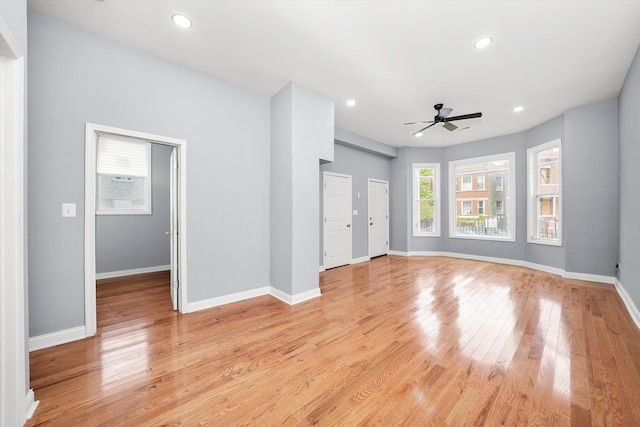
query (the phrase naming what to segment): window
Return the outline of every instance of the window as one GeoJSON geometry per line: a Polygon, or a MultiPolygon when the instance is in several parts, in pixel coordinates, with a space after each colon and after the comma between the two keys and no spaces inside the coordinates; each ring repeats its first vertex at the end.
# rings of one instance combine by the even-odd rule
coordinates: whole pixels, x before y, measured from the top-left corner
{"type": "Polygon", "coordinates": [[[114,135],[99,134],[97,144],[97,190],[96,213],[104,215],[123,214],[151,214],[151,182],[150,172],[151,168],[150,143],[146,141],[114,135]]]}
{"type": "Polygon", "coordinates": [[[561,199],[561,141],[559,139],[528,149],[527,153],[528,157],[528,242],[552,245],[561,245],[561,211],[560,207],[561,199]]]}
{"type": "Polygon", "coordinates": [[[413,236],[440,236],[439,219],[439,164],[427,164],[422,163],[413,165],[413,236]]]}
{"type": "Polygon", "coordinates": [[[454,161],[449,163],[450,183],[450,237],[479,239],[515,241],[515,153],[506,153],[497,155],[454,161]],[[475,213],[473,209],[473,201],[464,200],[468,195],[461,194],[465,191],[465,178],[476,176],[476,189],[484,189],[483,200],[477,200],[475,213]],[[460,189],[456,188],[456,182],[461,182],[460,189]]]}
{"type": "Polygon", "coordinates": [[[471,191],[472,189],[472,177],[470,176],[463,176],[461,179],[461,183],[462,183],[461,187],[461,191],[471,191]]]}

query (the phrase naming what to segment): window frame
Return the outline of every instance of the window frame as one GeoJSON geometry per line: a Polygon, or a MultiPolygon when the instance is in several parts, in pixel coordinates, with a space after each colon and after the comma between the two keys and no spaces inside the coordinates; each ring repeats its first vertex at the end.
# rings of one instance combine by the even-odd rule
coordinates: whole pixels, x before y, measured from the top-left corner
{"type": "MultiPolygon", "coordinates": [[[[151,142],[142,139],[126,137],[121,135],[106,133],[98,133],[96,146],[99,144],[101,135],[124,142],[145,143],[147,170],[147,175],[144,177],[145,181],[145,186],[144,190],[146,203],[144,208],[132,209],[124,209],[100,207],[100,175],[111,176],[113,175],[99,174],[96,167],[96,174],[95,178],[96,184],[95,196],[96,210],[95,214],[103,216],[116,215],[152,215],[152,146],[151,142]]],[[[141,178],[138,176],[130,176],[122,173],[121,176],[113,176],[123,178],[122,182],[127,178],[141,178]]],[[[96,148],[96,162],[98,160],[98,149],[96,148]]]]}
{"type": "Polygon", "coordinates": [[[472,191],[473,189],[473,176],[471,175],[465,175],[460,177],[460,191],[472,191]],[[465,178],[469,179],[469,183],[465,183],[465,178]],[[468,184],[468,186],[466,185],[464,184],[468,184]]]}
{"type": "Polygon", "coordinates": [[[476,178],[476,190],[485,190],[485,175],[477,175],[476,178]],[[479,184],[483,183],[482,184],[482,185],[479,184]]]}
{"type": "MultiPolygon", "coordinates": [[[[562,209],[562,154],[561,139],[559,138],[553,140],[527,149],[527,243],[555,246],[563,246],[562,231],[563,220],[562,209]],[[558,182],[558,193],[546,193],[542,194],[537,191],[540,184],[540,171],[545,168],[538,163],[538,156],[540,152],[547,151],[554,148],[558,148],[559,166],[559,172],[557,176],[558,182]],[[552,205],[556,217],[557,239],[538,237],[538,220],[540,216],[538,199],[541,197],[548,197],[553,200],[552,205]],[[557,205],[559,201],[560,206],[557,205]]],[[[550,170],[549,177],[553,176],[550,170]]]]}
{"type": "Polygon", "coordinates": [[[412,197],[411,201],[412,205],[412,233],[413,237],[440,237],[440,226],[441,222],[440,213],[440,163],[412,163],[412,197]],[[433,177],[432,175],[433,185],[433,212],[434,232],[423,232],[419,231],[420,212],[419,211],[419,202],[426,199],[420,199],[419,178],[416,174],[416,169],[433,169],[433,177]]]}
{"type": "MultiPolygon", "coordinates": [[[[462,159],[449,162],[449,237],[453,238],[510,242],[516,242],[516,223],[517,219],[516,204],[516,159],[515,152],[506,152],[492,155],[462,159]],[[503,192],[505,196],[503,200],[503,212],[506,210],[509,214],[507,233],[505,237],[499,237],[491,235],[478,235],[456,234],[457,197],[457,178],[456,169],[461,166],[474,165],[499,161],[508,161],[508,167],[507,174],[508,180],[508,185],[505,191],[503,182],[503,192]]],[[[488,201],[485,205],[485,210],[489,205],[488,201]]],[[[485,189],[487,184],[485,180],[485,189]]]]}

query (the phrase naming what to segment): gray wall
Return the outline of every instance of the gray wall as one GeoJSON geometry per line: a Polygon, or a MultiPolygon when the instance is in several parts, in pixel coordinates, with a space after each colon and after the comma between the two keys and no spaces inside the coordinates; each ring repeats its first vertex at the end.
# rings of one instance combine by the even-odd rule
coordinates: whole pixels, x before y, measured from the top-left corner
{"type": "Polygon", "coordinates": [[[443,251],[510,259],[524,259],[524,250],[526,239],[526,152],[523,132],[509,135],[448,147],[444,150],[447,164],[443,165],[443,190],[444,200],[443,213],[443,251]],[[473,240],[455,238],[449,238],[449,208],[448,201],[449,195],[448,162],[468,158],[504,153],[515,152],[516,170],[516,242],[473,240]]]}
{"type": "Polygon", "coordinates": [[[333,100],[291,81],[271,99],[271,172],[270,181],[272,197],[271,204],[271,286],[291,296],[314,291],[320,292],[318,271],[315,259],[315,251],[319,244],[319,234],[315,219],[319,209],[318,196],[318,177],[317,170],[319,161],[334,159],[333,139],[334,133],[334,107],[333,100]]]}
{"type": "MultiPolygon", "coordinates": [[[[525,132],[526,149],[554,140],[558,138],[562,138],[561,146],[562,164],[561,172],[564,177],[565,167],[567,159],[564,156],[564,147],[566,144],[564,140],[564,116],[559,116],[525,132]]],[[[527,243],[525,249],[525,259],[529,262],[561,269],[564,269],[565,261],[566,243],[564,225],[566,218],[564,215],[561,219],[563,223],[561,228],[563,232],[563,246],[555,246],[527,243]]],[[[523,238],[527,240],[526,217],[523,220],[525,225],[523,238]]],[[[563,198],[567,196],[563,187],[563,198]]],[[[523,191],[527,191],[525,186],[523,191]]]]}
{"type": "Polygon", "coordinates": [[[141,53],[43,16],[29,13],[29,216],[30,334],[34,336],[84,325],[83,217],[84,201],[84,135],[86,122],[100,124],[187,140],[188,301],[193,302],[269,285],[269,181],[263,177],[269,177],[269,99],[163,60],[141,53]],[[80,215],[76,218],[60,218],[61,202],[76,202],[80,215]]]}
{"type": "MultiPolygon", "coordinates": [[[[320,226],[319,263],[323,265],[323,243],[322,239],[323,221],[323,196],[322,188],[323,172],[328,171],[352,176],[352,209],[358,211],[358,215],[353,216],[352,223],[352,258],[359,258],[368,256],[368,182],[368,178],[390,181],[391,175],[390,159],[368,152],[346,146],[341,143],[335,143],[334,161],[320,165],[319,185],[320,193],[320,209],[319,222],[320,226]]],[[[389,191],[391,195],[391,185],[389,191]]],[[[394,216],[390,212],[390,217],[394,216]]]]}
{"type": "Polygon", "coordinates": [[[269,182],[274,191],[271,191],[270,213],[270,250],[275,256],[270,256],[270,281],[271,285],[292,296],[292,277],[291,260],[293,256],[292,239],[293,230],[290,225],[293,217],[293,201],[291,190],[293,185],[292,162],[293,156],[291,136],[291,131],[293,118],[290,86],[286,86],[271,98],[271,114],[270,177],[269,182]]]}
{"type": "Polygon", "coordinates": [[[619,280],[633,301],[636,307],[640,309],[640,237],[640,227],[638,217],[640,213],[640,192],[637,187],[640,182],[640,127],[638,123],[640,115],[640,49],[636,54],[625,81],[619,97],[619,233],[619,251],[620,269],[618,273],[619,280]]]}
{"type": "Polygon", "coordinates": [[[565,112],[565,138],[563,146],[563,161],[564,233],[566,248],[565,271],[572,272],[616,276],[615,264],[617,260],[618,208],[618,147],[617,100],[611,100],[569,110],[565,112]]]}
{"type": "Polygon", "coordinates": [[[392,200],[395,213],[392,217],[391,240],[392,250],[404,252],[415,251],[439,251],[520,260],[562,269],[568,272],[612,276],[615,272],[618,213],[617,200],[617,165],[618,151],[616,142],[618,137],[616,121],[617,111],[616,100],[611,100],[569,110],[564,114],[524,132],[442,148],[405,148],[399,150],[398,158],[392,161],[392,200]],[[449,212],[448,161],[515,151],[516,159],[516,242],[508,242],[465,239],[448,238],[449,212]],[[527,190],[526,149],[555,139],[563,138],[563,247],[527,243],[527,190]],[[413,237],[411,226],[411,164],[421,162],[441,163],[441,237],[413,237]],[[608,175],[599,171],[612,171],[608,175]]]}
{"type": "Polygon", "coordinates": [[[409,241],[411,234],[411,194],[407,192],[411,189],[411,172],[410,147],[405,147],[397,150],[397,157],[390,160],[390,183],[389,187],[390,219],[390,245],[389,249],[393,251],[409,251],[409,241]]]}
{"type": "Polygon", "coordinates": [[[113,272],[140,268],[170,265],[170,237],[164,234],[170,230],[170,165],[171,147],[159,144],[152,144],[152,169],[151,174],[152,184],[152,215],[96,215],[96,273],[113,272]]]}

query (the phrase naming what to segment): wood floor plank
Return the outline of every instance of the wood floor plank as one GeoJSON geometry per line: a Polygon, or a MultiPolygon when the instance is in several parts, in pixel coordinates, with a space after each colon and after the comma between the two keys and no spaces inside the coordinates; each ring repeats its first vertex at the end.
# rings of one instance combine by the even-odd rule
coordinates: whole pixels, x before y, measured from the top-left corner
{"type": "Polygon", "coordinates": [[[363,263],[328,270],[320,274],[321,297],[291,307],[269,295],[184,315],[171,311],[168,274],[164,272],[102,280],[97,284],[98,332],[95,337],[30,353],[31,384],[41,405],[26,426],[101,426],[220,425],[303,426],[367,425],[474,426],[515,425],[569,426],[640,425],[640,333],[612,286],[567,279],[528,268],[452,258],[385,256],[363,263]]]}

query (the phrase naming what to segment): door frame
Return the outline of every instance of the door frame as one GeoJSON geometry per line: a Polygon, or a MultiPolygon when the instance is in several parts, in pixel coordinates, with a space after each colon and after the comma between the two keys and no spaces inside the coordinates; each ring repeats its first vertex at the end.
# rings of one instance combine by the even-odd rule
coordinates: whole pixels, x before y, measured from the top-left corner
{"type": "MultiPolygon", "coordinates": [[[[322,249],[323,259],[323,268],[333,268],[338,266],[327,267],[326,258],[327,229],[325,225],[326,215],[326,178],[328,175],[341,178],[348,178],[350,184],[349,207],[349,211],[351,214],[352,205],[353,179],[351,175],[337,173],[329,171],[323,171],[323,183],[322,187],[323,193],[323,213],[322,217],[323,243],[322,249]]],[[[353,220],[352,218],[348,227],[350,227],[351,236],[349,261],[346,265],[350,264],[352,262],[353,250],[353,220]]]]}
{"type": "Polygon", "coordinates": [[[96,220],[96,150],[98,133],[106,133],[141,139],[153,143],[176,147],[178,190],[178,202],[176,207],[178,220],[178,266],[171,266],[178,269],[178,279],[179,283],[177,308],[182,313],[187,313],[187,253],[186,246],[187,227],[186,180],[187,162],[187,145],[185,140],[156,135],[90,123],[86,123],[85,144],[85,227],[84,233],[85,247],[84,261],[85,269],[85,337],[96,335],[97,330],[96,303],[96,234],[95,226],[96,220]]]}
{"type": "MultiPolygon", "coordinates": [[[[387,205],[386,214],[386,241],[389,242],[389,182],[384,180],[378,179],[368,178],[367,209],[367,220],[368,250],[368,254],[371,259],[371,222],[369,214],[371,210],[371,183],[374,182],[381,183],[385,184],[386,188],[386,207],[387,205]]],[[[387,242],[387,247],[386,254],[389,255],[389,245],[387,242]]]]}
{"type": "Polygon", "coordinates": [[[33,390],[28,388],[26,375],[27,369],[25,303],[25,280],[26,274],[25,233],[25,151],[24,134],[25,112],[25,61],[23,53],[4,21],[0,17],[0,234],[2,238],[0,242],[0,334],[5,345],[0,346],[0,425],[22,425],[33,412],[38,403],[34,401],[33,390]]]}

